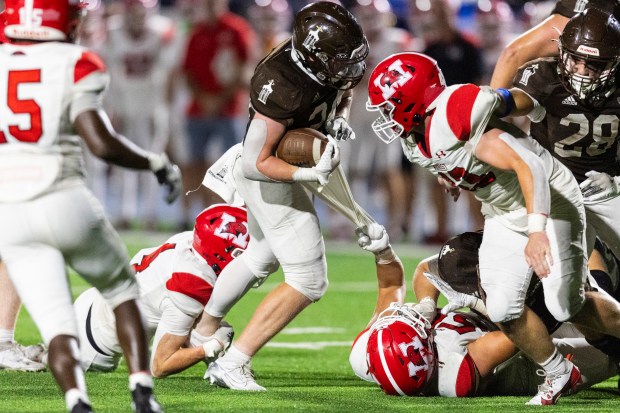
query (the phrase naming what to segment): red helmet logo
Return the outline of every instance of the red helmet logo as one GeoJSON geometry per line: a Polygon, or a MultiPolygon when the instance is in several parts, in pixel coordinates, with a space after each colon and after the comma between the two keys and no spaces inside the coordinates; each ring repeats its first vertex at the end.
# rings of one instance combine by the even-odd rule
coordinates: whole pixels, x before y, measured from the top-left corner
{"type": "Polygon", "coordinates": [[[405,84],[408,80],[412,78],[412,73],[416,70],[412,67],[409,71],[404,69],[401,60],[395,60],[388,68],[388,70],[380,74],[375,80],[374,84],[381,90],[383,99],[387,100],[394,95],[399,87],[405,84]]]}
{"type": "Polygon", "coordinates": [[[248,246],[250,236],[247,221],[247,213],[245,209],[222,204],[218,204],[205,209],[196,219],[194,230],[193,248],[199,254],[211,265],[217,276],[226,265],[248,246]]]}

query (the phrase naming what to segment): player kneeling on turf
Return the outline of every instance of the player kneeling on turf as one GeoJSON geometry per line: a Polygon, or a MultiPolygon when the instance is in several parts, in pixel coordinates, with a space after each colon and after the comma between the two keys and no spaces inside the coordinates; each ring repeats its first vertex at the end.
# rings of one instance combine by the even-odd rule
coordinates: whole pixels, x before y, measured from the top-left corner
{"type": "MultiPolygon", "coordinates": [[[[130,261],[136,272],[140,291],[139,305],[143,315],[148,336],[153,339],[150,364],[152,373],[155,377],[164,377],[184,370],[202,360],[209,363],[217,358],[229,346],[233,336],[233,327],[224,321],[213,335],[204,337],[192,330],[205,305],[209,300],[218,275],[227,264],[243,252],[249,241],[246,209],[217,203],[206,209],[196,218],[194,230],[176,234],[160,246],[141,250],[130,261]]],[[[80,330],[81,360],[84,370],[111,371],[117,367],[122,353],[116,334],[114,315],[97,290],[89,288],[76,299],[75,306],[80,330]]]]}

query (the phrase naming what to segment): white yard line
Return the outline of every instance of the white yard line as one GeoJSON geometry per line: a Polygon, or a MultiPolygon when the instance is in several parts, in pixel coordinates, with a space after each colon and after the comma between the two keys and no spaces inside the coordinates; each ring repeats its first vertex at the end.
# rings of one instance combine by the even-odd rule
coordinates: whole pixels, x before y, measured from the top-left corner
{"type": "Polygon", "coordinates": [[[270,342],[266,344],[266,347],[275,348],[297,349],[316,350],[320,350],[324,349],[328,347],[351,347],[353,342],[354,341],[320,341],[318,342],[270,342]]]}

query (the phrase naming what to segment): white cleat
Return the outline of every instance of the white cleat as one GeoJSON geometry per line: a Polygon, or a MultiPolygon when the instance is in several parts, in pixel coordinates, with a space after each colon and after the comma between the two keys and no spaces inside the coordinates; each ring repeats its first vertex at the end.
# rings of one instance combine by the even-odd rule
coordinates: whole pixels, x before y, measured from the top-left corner
{"type": "Polygon", "coordinates": [[[547,375],[543,384],[538,387],[538,392],[530,401],[525,404],[529,405],[555,405],[560,397],[560,396],[574,394],[578,389],[578,388],[582,383],[582,378],[579,369],[571,363],[571,368],[568,373],[556,375],[547,375]]]}
{"type": "Polygon", "coordinates": [[[42,344],[38,344],[26,346],[15,342],[15,345],[23,354],[26,358],[36,362],[43,363],[43,361],[47,355],[47,351],[46,347],[42,344]]]}
{"type": "Polygon", "coordinates": [[[31,360],[25,356],[24,352],[16,345],[0,351],[0,369],[13,370],[17,371],[32,372],[42,371],[46,369],[46,365],[36,361],[31,360]]]}
{"type": "Polygon", "coordinates": [[[215,362],[211,363],[206,372],[204,378],[210,380],[211,385],[217,385],[217,386],[234,390],[247,391],[266,391],[266,389],[256,383],[253,372],[249,364],[234,365],[229,366],[228,363],[221,363],[218,359],[215,362]]]}

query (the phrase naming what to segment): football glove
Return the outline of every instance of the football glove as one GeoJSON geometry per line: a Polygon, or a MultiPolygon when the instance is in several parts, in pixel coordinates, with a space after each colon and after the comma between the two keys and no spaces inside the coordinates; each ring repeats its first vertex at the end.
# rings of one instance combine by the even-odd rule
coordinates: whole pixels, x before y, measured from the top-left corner
{"type": "Polygon", "coordinates": [[[580,185],[585,202],[593,202],[600,201],[620,195],[620,176],[612,177],[605,173],[594,171],[590,171],[585,174],[586,178],[580,185]]]}
{"type": "Polygon", "coordinates": [[[338,116],[333,119],[326,122],[325,129],[327,133],[337,141],[345,141],[348,139],[354,140],[356,137],[355,133],[350,126],[344,117],[338,116]]]}
{"type": "Polygon", "coordinates": [[[405,305],[411,306],[412,308],[424,317],[430,322],[433,322],[436,312],[436,304],[434,300],[430,297],[425,297],[418,303],[406,303],[405,305]]]}
{"type": "Polygon", "coordinates": [[[332,138],[328,136],[329,141],[317,165],[311,168],[298,168],[293,175],[293,180],[303,182],[318,182],[321,186],[326,185],[329,179],[329,175],[337,168],[340,162],[340,154],[337,142],[332,138]]]}
{"type": "Polygon", "coordinates": [[[180,170],[178,166],[170,162],[170,161],[165,153],[159,154],[150,153],[148,156],[150,169],[155,175],[159,184],[167,186],[168,192],[165,198],[167,203],[172,203],[180,194],[182,190],[182,182],[180,170]]]}
{"type": "Polygon", "coordinates": [[[205,353],[205,361],[208,363],[218,358],[220,354],[228,348],[232,342],[234,335],[234,331],[232,326],[223,320],[218,328],[213,335],[206,337],[199,334],[196,330],[192,330],[190,338],[190,347],[202,347],[205,353]]]}
{"type": "Polygon", "coordinates": [[[472,295],[458,292],[453,289],[443,280],[428,272],[424,272],[425,277],[445,296],[449,303],[442,308],[441,313],[445,315],[450,312],[466,307],[473,309],[483,314],[487,314],[486,307],[482,300],[472,295]]]}
{"type": "Polygon", "coordinates": [[[363,249],[374,253],[375,255],[380,253],[390,247],[388,234],[384,227],[376,222],[362,227],[358,227],[355,231],[358,238],[358,245],[363,249]]]}

